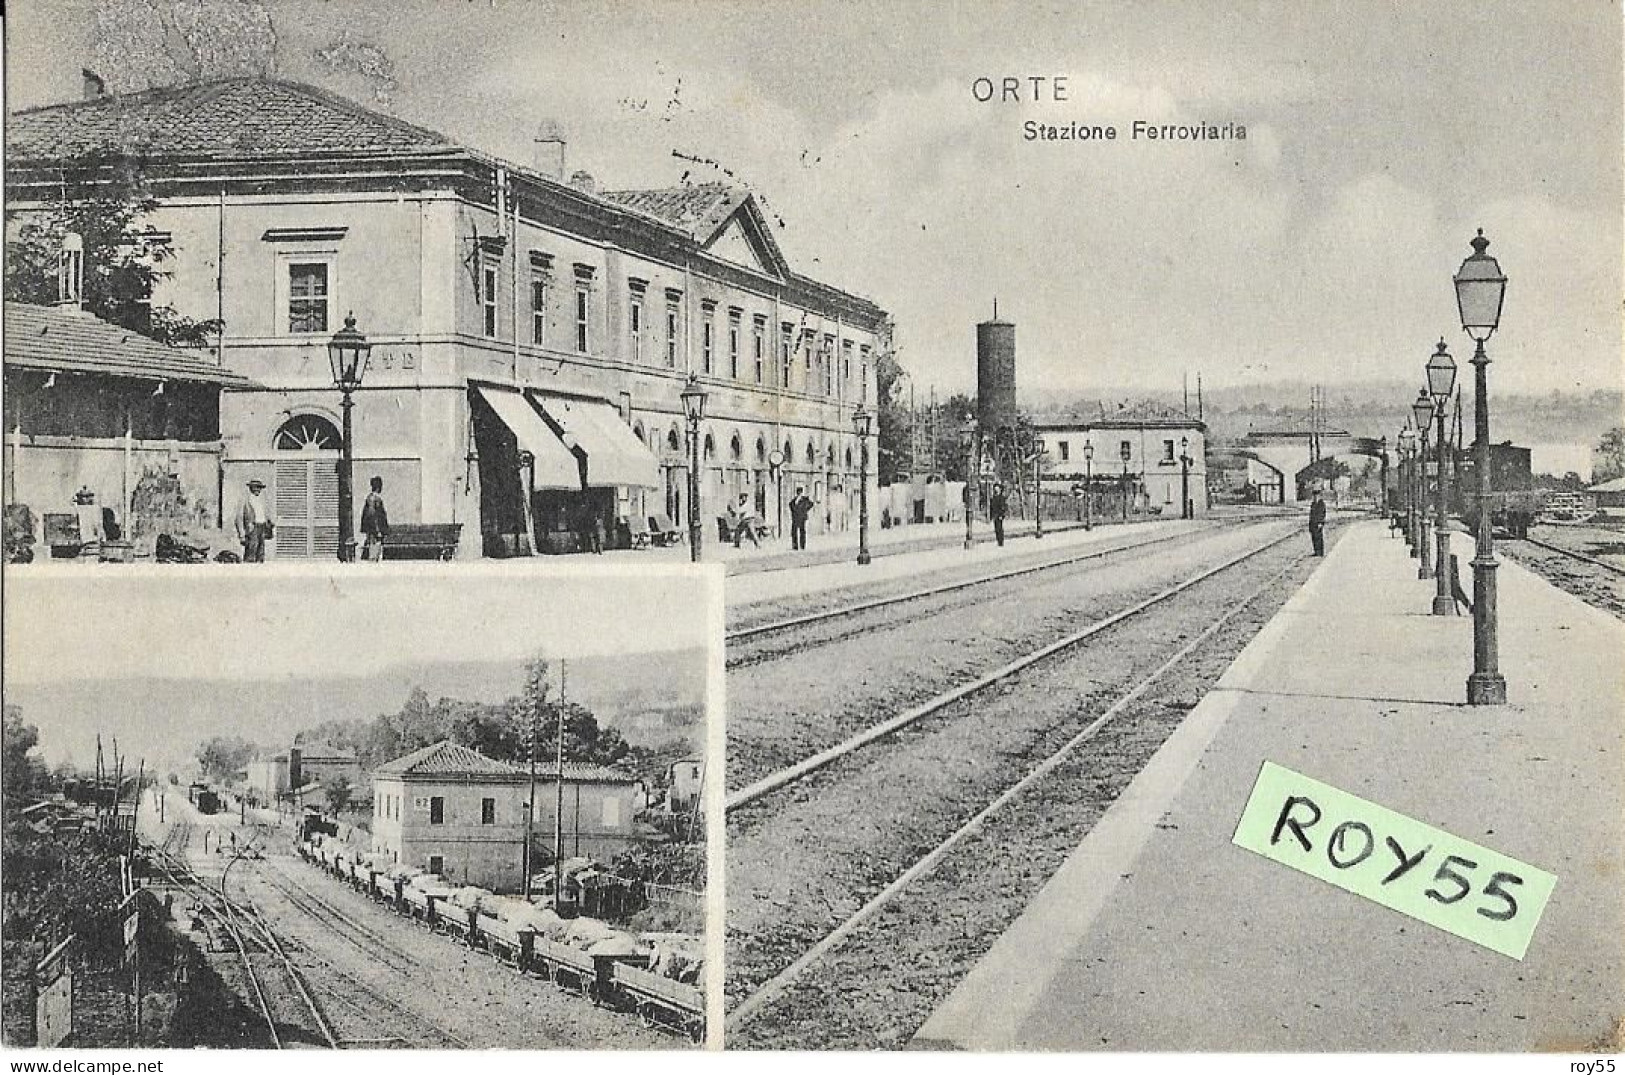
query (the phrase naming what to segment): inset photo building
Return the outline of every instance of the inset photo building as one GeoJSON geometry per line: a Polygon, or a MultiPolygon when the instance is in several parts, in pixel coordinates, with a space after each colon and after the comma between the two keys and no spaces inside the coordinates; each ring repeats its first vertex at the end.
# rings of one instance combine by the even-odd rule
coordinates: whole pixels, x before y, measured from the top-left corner
{"type": "Polygon", "coordinates": [[[704,1040],[721,1002],[707,895],[719,886],[721,728],[720,577],[686,568],[592,571],[554,566],[447,565],[347,575],[288,565],[263,572],[134,566],[102,579],[35,565],[8,568],[5,637],[7,923],[19,941],[6,956],[33,965],[67,943],[78,997],[59,1012],[77,1028],[65,1038],[21,1001],[4,1009],[7,1044],[148,1042],[173,1047],[267,1048],[302,1039],[332,1047],[667,1048],[704,1040]],[[124,960],[107,960],[101,923],[126,904],[142,908],[143,943],[166,953],[144,980],[141,1023],[99,1016],[102,996],[128,991],[124,960]],[[234,937],[241,928],[322,958],[244,978],[234,937]],[[67,880],[47,866],[65,855],[80,863],[67,880]]]}

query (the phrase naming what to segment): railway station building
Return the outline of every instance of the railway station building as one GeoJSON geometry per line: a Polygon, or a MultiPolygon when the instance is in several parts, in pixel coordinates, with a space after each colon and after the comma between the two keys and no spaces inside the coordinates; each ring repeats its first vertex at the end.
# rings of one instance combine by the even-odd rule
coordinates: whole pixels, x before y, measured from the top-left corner
{"type": "Polygon", "coordinates": [[[560,162],[513,163],[305,84],[242,77],[90,99],[13,113],[6,127],[10,225],[107,186],[133,166],[158,207],[140,221],[173,249],[153,303],[226,326],[208,362],[253,383],[221,401],[223,517],[230,517],[249,479],[266,481],[273,510],[275,559],[336,555],[340,396],[330,372],[327,343],[350,315],[373,346],[352,413],[356,488],[380,476],[392,523],[460,524],[459,558],[570,551],[584,518],[595,518],[612,537],[652,514],[682,527],[688,507],[687,427],[679,393],[692,375],[709,394],[701,435],[701,517],[709,530],[731,496],[747,495],[771,526],[798,485],[822,502],[814,530],[856,519],[858,459],[851,414],[861,401],[873,408],[876,359],[887,342],[887,314],[872,302],[793,271],[751,193],[719,184],[601,192],[585,172],[565,178],[560,162]]]}
{"type": "MultiPolygon", "coordinates": [[[[524,770],[445,740],[376,767],[372,772],[373,796],[372,851],[390,854],[391,860],[437,873],[454,882],[510,892],[522,889],[529,774],[524,770]]],[[[607,863],[639,838],[632,821],[642,793],[636,778],[603,766],[565,763],[563,787],[563,849],[565,857],[584,857],[607,863]]],[[[550,861],[560,795],[555,773],[544,771],[536,780],[536,818],[531,827],[533,844],[542,853],[536,861],[550,861]]]]}
{"type": "Polygon", "coordinates": [[[1146,401],[1092,418],[1077,416],[1042,416],[1034,419],[1034,431],[1042,438],[1045,454],[1043,481],[1047,492],[1058,492],[1092,478],[1096,492],[1114,493],[1125,486],[1130,490],[1132,510],[1163,516],[1179,516],[1182,483],[1187,485],[1194,517],[1204,517],[1208,510],[1207,468],[1205,461],[1206,427],[1204,422],[1176,409],[1146,401]],[[1191,460],[1187,473],[1182,474],[1181,451],[1191,460]],[[1086,460],[1086,447],[1092,448],[1092,459],[1086,460]]]}

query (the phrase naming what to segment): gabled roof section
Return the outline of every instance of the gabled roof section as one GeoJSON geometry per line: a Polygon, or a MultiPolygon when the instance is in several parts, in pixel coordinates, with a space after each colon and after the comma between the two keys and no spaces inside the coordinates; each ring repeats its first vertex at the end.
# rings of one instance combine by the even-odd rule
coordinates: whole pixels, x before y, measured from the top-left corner
{"type": "Polygon", "coordinates": [[[171,347],[72,306],[47,306],[7,301],[4,310],[4,361],[11,366],[85,374],[101,374],[164,381],[189,381],[232,387],[249,387],[255,382],[214,362],[208,351],[171,347]]]}
{"type": "Polygon", "coordinates": [[[374,771],[376,775],[427,775],[453,777],[519,776],[522,772],[518,768],[485,756],[471,749],[447,740],[443,740],[378,766],[374,771]]]}
{"type": "MultiPolygon", "coordinates": [[[[610,767],[591,764],[566,762],[563,767],[565,782],[628,784],[640,783],[638,778],[610,767]]],[[[555,774],[553,770],[545,768],[539,774],[539,779],[550,782],[555,774]]]]}
{"type": "Polygon", "coordinates": [[[294,747],[301,752],[302,761],[323,760],[354,761],[357,755],[350,749],[337,747],[325,741],[316,741],[307,743],[295,743],[294,747]]]}
{"type": "Polygon", "coordinates": [[[1112,409],[1103,408],[1097,416],[1074,414],[1038,416],[1034,421],[1036,428],[1108,428],[1184,428],[1205,430],[1205,423],[1182,410],[1150,400],[1142,400],[1134,403],[1123,403],[1112,409]]]}
{"type": "Polygon", "coordinates": [[[70,160],[128,154],[155,154],[221,158],[289,156],[316,153],[395,153],[459,148],[449,137],[360,106],[341,97],[301,83],[253,78],[239,78],[152,89],[134,93],[39,107],[10,114],[6,123],[6,155],[11,160],[70,160]]]}
{"type": "Polygon", "coordinates": [[[747,190],[721,183],[705,183],[650,190],[609,191],[599,195],[605,200],[656,219],[685,232],[699,247],[727,260],[781,278],[789,276],[789,267],[753,195],[747,190]]]}

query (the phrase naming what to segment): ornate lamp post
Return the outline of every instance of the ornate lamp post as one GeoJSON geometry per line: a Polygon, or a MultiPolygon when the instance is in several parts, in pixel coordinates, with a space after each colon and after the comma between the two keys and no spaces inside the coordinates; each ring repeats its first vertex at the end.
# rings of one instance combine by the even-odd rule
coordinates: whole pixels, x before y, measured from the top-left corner
{"type": "Polygon", "coordinates": [[[1477,542],[1472,565],[1474,573],[1473,625],[1474,629],[1474,669],[1467,682],[1467,701],[1474,705],[1506,704],[1506,683],[1498,668],[1496,559],[1494,555],[1491,518],[1490,434],[1485,343],[1498,326],[1507,281],[1495,259],[1487,254],[1488,241],[1480,228],[1471,243],[1474,253],[1465,259],[1454,279],[1462,327],[1477,345],[1471,362],[1475,369],[1475,436],[1474,453],[1478,490],[1477,542]]]}
{"type": "Polygon", "coordinates": [[[1429,359],[1426,366],[1428,392],[1434,404],[1434,415],[1437,425],[1435,440],[1437,476],[1435,505],[1436,589],[1432,609],[1434,615],[1452,615],[1455,610],[1447,521],[1446,443],[1446,406],[1453,391],[1456,375],[1456,364],[1446,348],[1445,340],[1441,339],[1435,352],[1429,359]]]}
{"type": "Polygon", "coordinates": [[[1402,491],[1405,526],[1404,533],[1410,556],[1415,557],[1417,553],[1415,539],[1414,471],[1415,433],[1408,421],[1398,434],[1398,448],[1401,468],[1400,483],[1402,491]]]}
{"type": "Polygon", "coordinates": [[[356,328],[355,318],[352,313],[346,316],[344,327],[328,342],[330,363],[334,382],[341,392],[342,426],[338,497],[339,537],[338,557],[341,562],[354,562],[356,542],[353,521],[353,441],[352,426],[353,394],[360,386],[370,354],[371,344],[356,328]]]}
{"type": "Polygon", "coordinates": [[[858,565],[867,565],[872,561],[867,543],[869,514],[867,490],[868,468],[868,439],[873,416],[866,410],[860,401],[852,417],[853,426],[859,441],[859,474],[860,490],[859,547],[857,561],[858,565]]]}
{"type": "Polygon", "coordinates": [[[688,521],[690,541],[691,561],[700,562],[702,553],[702,530],[699,499],[700,493],[700,426],[704,416],[707,393],[700,386],[696,376],[691,374],[680,396],[688,425],[690,457],[688,489],[688,521]]]}
{"type": "Polygon", "coordinates": [[[965,529],[964,548],[968,550],[974,547],[973,525],[976,504],[977,460],[976,446],[977,434],[977,425],[973,416],[968,416],[960,431],[961,445],[966,454],[965,491],[965,529]]]}
{"type": "Polygon", "coordinates": [[[1192,460],[1188,454],[1188,437],[1182,436],[1180,442],[1181,484],[1182,495],[1181,500],[1181,519],[1192,519],[1193,512],[1189,492],[1189,470],[1192,460]]]}
{"type": "Polygon", "coordinates": [[[1033,476],[1035,539],[1043,538],[1042,515],[1042,492],[1041,477],[1044,448],[1042,440],[1036,431],[1032,431],[1030,435],[1031,459],[1033,476]]]}
{"type": "Polygon", "coordinates": [[[1128,470],[1131,457],[1131,445],[1125,441],[1120,448],[1120,456],[1122,464],[1122,515],[1125,525],[1129,520],[1129,479],[1128,470]]]}
{"type": "Polygon", "coordinates": [[[1086,472],[1084,499],[1084,525],[1086,531],[1092,530],[1092,460],[1094,452],[1092,441],[1086,441],[1083,450],[1085,460],[1086,472]]]}
{"type": "Polygon", "coordinates": [[[1427,521],[1427,495],[1428,491],[1427,474],[1428,436],[1432,421],[1434,402],[1424,387],[1412,405],[1412,414],[1419,432],[1418,472],[1419,554],[1418,579],[1429,579],[1433,577],[1434,568],[1429,545],[1429,529],[1427,521]]]}

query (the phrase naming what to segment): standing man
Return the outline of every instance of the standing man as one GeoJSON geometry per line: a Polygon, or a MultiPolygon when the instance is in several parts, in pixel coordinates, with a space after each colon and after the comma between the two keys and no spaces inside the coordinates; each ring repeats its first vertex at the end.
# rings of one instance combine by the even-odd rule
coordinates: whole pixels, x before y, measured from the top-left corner
{"type": "Polygon", "coordinates": [[[807,541],[806,523],[815,504],[806,494],[804,487],[797,487],[795,496],[790,502],[792,550],[805,550],[807,541]]]}
{"type": "Polygon", "coordinates": [[[243,563],[260,563],[265,561],[265,541],[274,534],[268,505],[262,495],[266,483],[256,478],[247,481],[248,496],[234,520],[237,537],[243,548],[243,563]]]}
{"type": "Polygon", "coordinates": [[[1327,510],[1323,498],[1321,489],[1314,490],[1309,516],[1309,530],[1313,548],[1313,556],[1324,557],[1324,530],[1327,510]]]}
{"type": "Polygon", "coordinates": [[[1004,523],[1007,512],[1007,501],[1002,484],[995,483],[989,502],[989,512],[994,528],[997,543],[1001,548],[1004,544],[1004,523]]]}
{"type": "Polygon", "coordinates": [[[362,553],[362,559],[381,563],[384,558],[384,543],[389,531],[386,506],[382,494],[383,483],[380,476],[372,476],[370,483],[371,490],[364,503],[361,518],[361,530],[366,539],[362,553]]]}

